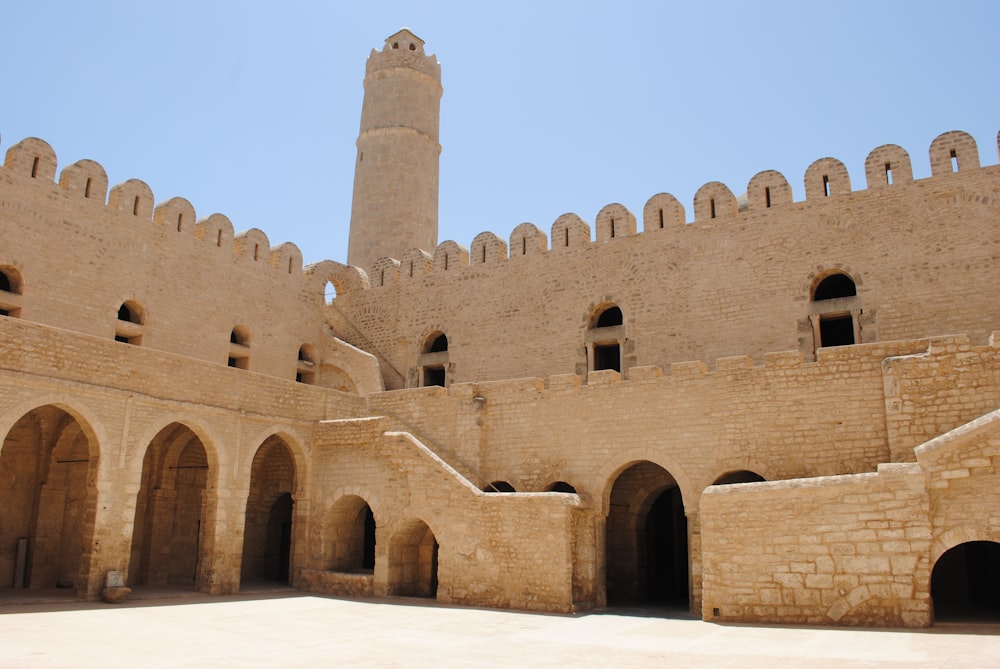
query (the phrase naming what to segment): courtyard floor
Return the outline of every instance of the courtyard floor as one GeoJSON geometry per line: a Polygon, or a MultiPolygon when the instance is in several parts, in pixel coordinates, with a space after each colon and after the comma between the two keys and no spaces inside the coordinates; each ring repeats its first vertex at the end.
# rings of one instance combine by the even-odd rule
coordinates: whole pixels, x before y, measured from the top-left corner
{"type": "Polygon", "coordinates": [[[623,610],[568,616],[448,607],[410,599],[362,601],[313,596],[282,588],[258,588],[233,597],[212,597],[174,591],[141,590],[122,605],[80,602],[57,592],[0,591],[0,667],[308,667],[331,666],[360,667],[642,667],[690,662],[703,667],[913,667],[922,666],[973,667],[996,666],[1000,653],[1000,625],[945,625],[917,631],[708,624],[684,615],[670,618],[650,616],[651,612],[623,610]]]}

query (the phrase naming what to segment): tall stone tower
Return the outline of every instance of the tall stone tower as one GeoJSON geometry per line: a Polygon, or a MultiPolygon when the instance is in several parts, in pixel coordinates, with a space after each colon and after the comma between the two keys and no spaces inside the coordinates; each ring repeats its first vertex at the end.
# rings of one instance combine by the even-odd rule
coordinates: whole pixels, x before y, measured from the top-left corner
{"type": "Polygon", "coordinates": [[[424,41],[405,28],[388,38],[382,51],[372,50],[366,64],[365,89],[357,151],[347,264],[369,270],[377,258],[385,256],[400,258],[404,251],[414,247],[431,251],[437,246],[440,144],[438,140],[440,103],[442,93],[440,65],[434,56],[424,54],[424,41]]]}

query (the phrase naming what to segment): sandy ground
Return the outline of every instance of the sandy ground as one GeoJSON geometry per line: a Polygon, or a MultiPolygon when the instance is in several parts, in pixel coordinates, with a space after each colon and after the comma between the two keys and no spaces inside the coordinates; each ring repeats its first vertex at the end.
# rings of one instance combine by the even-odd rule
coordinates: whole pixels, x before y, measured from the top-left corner
{"type": "Polygon", "coordinates": [[[29,601],[0,601],[0,667],[425,667],[651,667],[691,662],[703,667],[921,667],[1000,667],[1000,625],[948,625],[918,631],[786,627],[712,624],[685,617],[663,618],[625,611],[566,616],[448,607],[411,600],[356,601],[305,595],[294,591],[260,592],[231,597],[171,596],[151,592],[119,606],[42,597],[29,601]]]}

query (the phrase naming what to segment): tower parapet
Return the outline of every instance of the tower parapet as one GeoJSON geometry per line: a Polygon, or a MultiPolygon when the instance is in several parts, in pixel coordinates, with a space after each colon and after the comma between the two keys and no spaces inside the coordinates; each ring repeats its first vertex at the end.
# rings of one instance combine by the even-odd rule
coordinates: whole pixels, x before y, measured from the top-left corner
{"type": "Polygon", "coordinates": [[[373,50],[366,64],[365,91],[357,149],[348,254],[348,264],[369,269],[379,257],[401,257],[409,247],[431,251],[437,246],[439,166],[441,147],[438,140],[440,101],[442,93],[440,66],[434,56],[424,54],[424,41],[405,28],[388,38],[382,51],[373,50]]]}

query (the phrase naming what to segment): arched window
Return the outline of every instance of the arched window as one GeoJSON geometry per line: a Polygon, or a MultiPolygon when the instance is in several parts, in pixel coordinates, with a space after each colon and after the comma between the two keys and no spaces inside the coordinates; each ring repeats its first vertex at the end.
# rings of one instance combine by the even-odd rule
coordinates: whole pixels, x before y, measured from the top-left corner
{"type": "Polygon", "coordinates": [[[22,300],[21,295],[21,284],[20,277],[16,271],[11,268],[0,268],[0,316],[20,317],[22,300]]]}
{"type": "Polygon", "coordinates": [[[136,345],[141,345],[145,316],[144,311],[140,305],[134,301],[129,300],[121,304],[118,310],[115,328],[115,341],[136,345]]]}
{"type": "Polygon", "coordinates": [[[549,486],[547,489],[548,492],[573,493],[573,494],[577,493],[576,487],[564,481],[557,481],[549,486]]]}
{"type": "Polygon", "coordinates": [[[304,344],[299,348],[296,371],[296,381],[301,383],[314,384],[316,380],[316,359],[314,348],[308,344],[304,344]]]}
{"type": "Polygon", "coordinates": [[[587,349],[589,361],[588,368],[593,371],[606,370],[622,371],[622,350],[625,338],[623,313],[617,305],[612,304],[599,307],[591,318],[591,324],[586,336],[587,349]]]}
{"type": "Polygon", "coordinates": [[[714,481],[712,485],[724,485],[740,483],[762,482],[766,479],[755,472],[748,470],[733,470],[725,473],[721,475],[714,481]]]}
{"type": "Polygon", "coordinates": [[[419,385],[424,387],[435,386],[447,387],[448,351],[449,344],[447,336],[442,332],[436,331],[426,337],[418,363],[419,373],[419,385]]]}
{"type": "Polygon", "coordinates": [[[229,354],[227,364],[231,367],[247,370],[249,369],[250,351],[250,334],[248,329],[244,326],[237,326],[231,331],[229,350],[229,354]]]}
{"type": "Polygon", "coordinates": [[[855,281],[846,273],[838,272],[827,275],[815,284],[811,296],[810,313],[813,325],[815,348],[850,345],[861,343],[859,320],[861,309],[855,281]]]}

